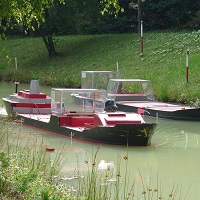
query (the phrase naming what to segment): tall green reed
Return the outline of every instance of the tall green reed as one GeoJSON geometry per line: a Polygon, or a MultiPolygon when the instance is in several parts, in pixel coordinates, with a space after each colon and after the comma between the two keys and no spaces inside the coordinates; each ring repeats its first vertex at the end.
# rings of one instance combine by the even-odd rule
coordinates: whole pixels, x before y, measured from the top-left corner
{"type": "Polygon", "coordinates": [[[99,167],[100,161],[98,157],[100,149],[100,146],[91,157],[85,159],[86,170],[82,170],[77,156],[77,166],[74,172],[75,176],[73,177],[64,177],[63,174],[59,173],[63,165],[63,158],[65,147],[61,142],[60,149],[56,152],[50,153],[45,150],[46,144],[45,140],[38,140],[36,135],[32,133],[23,140],[22,124],[17,125],[20,130],[18,134],[14,131],[11,123],[3,119],[1,122],[0,143],[1,147],[0,154],[0,198],[7,199],[46,200],[55,199],[64,200],[62,199],[93,200],[158,200],[162,199],[175,200],[186,200],[190,186],[189,186],[187,190],[183,190],[180,183],[174,183],[172,186],[170,191],[165,192],[164,180],[160,181],[158,171],[155,176],[150,170],[149,182],[139,169],[139,178],[142,184],[138,184],[136,180],[130,179],[130,173],[132,173],[128,167],[129,147],[127,147],[126,155],[119,157],[116,166],[113,162],[105,161],[106,162],[112,164],[102,170],[99,167]]]}
{"type": "MultiPolygon", "coordinates": [[[[0,146],[1,144],[0,157],[0,184],[1,192],[0,196],[4,197],[7,199],[39,199],[46,198],[46,193],[50,196],[54,196],[55,187],[52,183],[52,177],[58,173],[62,167],[63,151],[64,147],[62,144],[60,149],[55,153],[53,155],[46,151],[47,144],[43,141],[38,141],[36,136],[31,133],[23,140],[21,129],[19,133],[13,132],[13,124],[5,118],[1,120],[0,146]]],[[[22,125],[19,124],[19,129],[22,125]]]]}

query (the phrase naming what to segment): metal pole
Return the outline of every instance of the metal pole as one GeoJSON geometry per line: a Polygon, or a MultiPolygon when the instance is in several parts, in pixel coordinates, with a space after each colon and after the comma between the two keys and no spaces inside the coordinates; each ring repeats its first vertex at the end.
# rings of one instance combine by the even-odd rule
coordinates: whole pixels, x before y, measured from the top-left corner
{"type": "Polygon", "coordinates": [[[189,49],[187,49],[186,54],[186,83],[188,83],[188,70],[189,56],[189,49]]]}
{"type": "Polygon", "coordinates": [[[141,28],[142,14],[142,0],[138,0],[138,30],[140,34],[141,28]]]}
{"type": "Polygon", "coordinates": [[[94,86],[94,73],[92,73],[92,90],[94,86]]]}

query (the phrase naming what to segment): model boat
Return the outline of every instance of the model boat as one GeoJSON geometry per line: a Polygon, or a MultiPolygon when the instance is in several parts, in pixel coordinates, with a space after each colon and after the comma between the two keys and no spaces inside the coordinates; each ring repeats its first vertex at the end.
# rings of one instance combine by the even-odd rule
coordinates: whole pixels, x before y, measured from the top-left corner
{"type": "Polygon", "coordinates": [[[119,110],[127,112],[136,112],[139,110],[140,114],[143,113],[146,115],[155,117],[160,118],[172,119],[177,120],[183,120],[200,121],[200,108],[183,105],[174,104],[161,102],[156,101],[154,95],[153,89],[152,82],[148,80],[134,79],[110,79],[108,85],[107,90],[107,94],[108,98],[114,100],[119,110]]]}
{"type": "Polygon", "coordinates": [[[19,91],[6,98],[3,98],[4,105],[9,116],[13,116],[14,120],[17,120],[25,124],[68,136],[73,139],[83,140],[93,142],[121,145],[136,146],[146,146],[151,144],[151,140],[157,123],[146,123],[140,114],[132,112],[128,112],[118,111],[114,101],[112,100],[105,100],[107,99],[105,91],[94,89],[78,89],[56,88],[51,88],[51,98],[45,94],[40,92],[38,80],[31,81],[30,90],[19,91]],[[83,98],[78,98],[77,102],[77,96],[81,96],[83,98]]]}

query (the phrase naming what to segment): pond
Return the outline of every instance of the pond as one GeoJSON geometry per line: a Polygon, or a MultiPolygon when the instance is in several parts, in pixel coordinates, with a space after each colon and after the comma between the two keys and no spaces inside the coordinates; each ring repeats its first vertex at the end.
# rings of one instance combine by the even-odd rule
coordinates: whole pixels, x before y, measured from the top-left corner
{"type": "MultiPolygon", "coordinates": [[[[200,146],[199,142],[200,136],[200,122],[194,122],[159,119],[159,124],[152,139],[152,143],[151,146],[145,147],[128,147],[112,145],[101,145],[71,140],[63,136],[43,131],[22,125],[16,124],[13,125],[14,131],[23,130],[23,139],[30,138],[30,131],[40,140],[45,139],[50,146],[55,148],[56,152],[59,148],[59,146],[65,144],[65,159],[68,161],[61,171],[69,175],[73,175],[74,170],[77,169],[77,160],[81,169],[87,168],[85,161],[91,162],[98,147],[98,161],[104,160],[107,161],[112,161],[116,167],[120,164],[120,171],[122,182],[124,173],[128,172],[128,178],[131,183],[135,181],[135,185],[136,189],[148,184],[155,190],[157,178],[162,186],[163,193],[166,197],[171,191],[174,184],[179,185],[179,186],[183,200],[188,190],[187,199],[192,200],[200,199],[200,189],[199,191],[200,179],[199,173],[200,165],[200,146]],[[126,159],[128,155],[128,161],[126,159]]],[[[0,85],[0,98],[5,97],[16,91],[14,83],[2,83],[0,85]]],[[[50,94],[50,88],[46,87],[41,87],[41,91],[50,94]]],[[[30,85],[20,84],[18,89],[28,89],[30,85]]],[[[1,105],[0,114],[2,115],[7,114],[1,105]]],[[[150,121],[156,121],[156,119],[145,117],[145,120],[150,121]]]]}

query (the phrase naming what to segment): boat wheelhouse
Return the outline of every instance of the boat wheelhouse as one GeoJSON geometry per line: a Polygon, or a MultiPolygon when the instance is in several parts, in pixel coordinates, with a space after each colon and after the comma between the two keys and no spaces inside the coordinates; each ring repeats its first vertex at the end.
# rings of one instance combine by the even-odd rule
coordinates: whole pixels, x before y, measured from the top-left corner
{"type": "Polygon", "coordinates": [[[95,89],[106,90],[107,88],[108,83],[110,79],[120,78],[119,77],[120,75],[118,71],[82,71],[81,74],[81,88],[84,89],[95,89]]]}
{"type": "Polygon", "coordinates": [[[156,101],[153,90],[152,82],[148,80],[136,79],[110,79],[107,89],[107,98],[114,100],[119,110],[127,112],[137,112],[138,109],[146,115],[155,117],[160,118],[172,119],[177,120],[183,120],[200,121],[200,108],[191,107],[191,106],[168,103],[156,101]]]}

